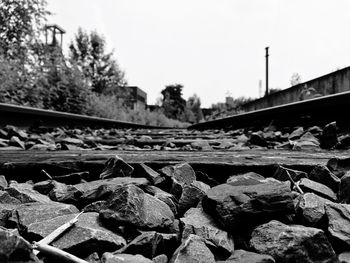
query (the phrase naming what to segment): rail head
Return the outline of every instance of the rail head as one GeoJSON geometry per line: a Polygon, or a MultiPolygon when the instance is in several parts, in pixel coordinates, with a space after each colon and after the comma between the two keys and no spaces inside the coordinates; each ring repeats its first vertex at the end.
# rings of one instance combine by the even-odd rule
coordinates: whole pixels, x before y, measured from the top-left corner
{"type": "Polygon", "coordinates": [[[15,105],[0,103],[0,124],[12,124],[18,126],[29,126],[35,123],[42,123],[49,126],[66,125],[70,125],[87,126],[94,125],[92,126],[111,127],[153,129],[173,129],[173,127],[163,127],[148,125],[139,124],[130,122],[121,121],[110,119],[91,116],[87,116],[78,114],[49,110],[33,108],[33,107],[15,105]]]}

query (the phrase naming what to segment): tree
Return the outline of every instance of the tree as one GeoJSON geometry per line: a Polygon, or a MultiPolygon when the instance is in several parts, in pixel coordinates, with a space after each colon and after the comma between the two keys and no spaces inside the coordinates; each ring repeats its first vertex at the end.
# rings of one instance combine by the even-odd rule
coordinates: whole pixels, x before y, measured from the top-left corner
{"type": "Polygon", "coordinates": [[[293,75],[291,77],[290,82],[291,86],[294,86],[300,84],[302,82],[301,77],[298,73],[293,73],[293,75]]]}
{"type": "Polygon", "coordinates": [[[163,96],[162,107],[164,110],[164,114],[169,118],[180,120],[183,120],[186,103],[185,99],[182,98],[182,93],[183,85],[179,84],[173,84],[175,85],[170,85],[166,86],[164,90],[160,91],[163,96]]]}
{"type": "Polygon", "coordinates": [[[87,85],[77,69],[74,65],[68,67],[64,56],[63,56],[61,48],[57,46],[49,47],[41,41],[41,37],[43,30],[43,25],[49,12],[45,9],[47,4],[45,0],[2,0],[0,3],[0,84],[1,102],[38,107],[43,108],[78,113],[83,113],[85,109],[88,96],[87,85]]]}
{"type": "Polygon", "coordinates": [[[186,120],[187,122],[196,123],[200,122],[203,118],[203,114],[201,108],[201,102],[199,97],[195,94],[193,96],[189,97],[189,98],[186,103],[186,120]]]}
{"type": "Polygon", "coordinates": [[[19,59],[23,62],[28,58],[29,52],[39,39],[39,35],[43,25],[46,20],[46,17],[49,13],[46,8],[47,4],[45,0],[0,0],[0,53],[7,59],[19,59]]]}
{"type": "Polygon", "coordinates": [[[70,50],[69,55],[71,63],[76,63],[90,83],[92,91],[102,94],[117,94],[124,97],[126,90],[122,88],[127,85],[124,72],[119,67],[115,59],[113,59],[113,52],[106,53],[105,46],[105,42],[104,38],[94,31],[88,33],[79,28],[77,33],[74,38],[69,47],[70,50]]]}
{"type": "Polygon", "coordinates": [[[85,113],[88,98],[91,92],[89,89],[86,79],[75,64],[69,65],[68,66],[60,50],[56,49],[56,53],[53,49],[52,53],[47,55],[52,57],[52,59],[47,59],[44,64],[45,70],[38,75],[38,81],[37,79],[38,86],[42,87],[42,102],[44,108],[61,111],[75,113],[85,113]]]}
{"type": "Polygon", "coordinates": [[[42,91],[41,87],[37,85],[38,75],[41,70],[37,58],[39,47],[43,45],[39,38],[43,25],[46,20],[46,16],[50,13],[46,9],[47,4],[45,0],[1,0],[0,6],[0,91],[3,95],[1,101],[11,103],[42,107],[41,100],[42,91]]]}

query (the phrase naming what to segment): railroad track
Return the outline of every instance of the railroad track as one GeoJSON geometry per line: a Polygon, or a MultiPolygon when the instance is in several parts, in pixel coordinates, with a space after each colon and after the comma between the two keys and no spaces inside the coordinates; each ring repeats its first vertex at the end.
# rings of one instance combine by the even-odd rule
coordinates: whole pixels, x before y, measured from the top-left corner
{"type": "MultiPolygon", "coordinates": [[[[189,129],[205,130],[208,129],[234,129],[250,127],[265,127],[271,124],[282,127],[288,126],[305,126],[318,125],[322,126],[332,121],[336,121],[339,127],[346,129],[350,126],[347,111],[350,99],[350,91],[321,97],[273,107],[240,114],[220,119],[195,124],[189,127],[189,129]]],[[[94,127],[148,129],[164,129],[168,127],[151,126],[94,117],[32,108],[28,107],[12,105],[0,103],[0,110],[1,116],[0,121],[0,125],[5,125],[9,124],[21,127],[26,127],[43,124],[52,127],[67,126],[94,127]]]]}
{"type": "Polygon", "coordinates": [[[29,107],[0,103],[0,126],[9,125],[14,125],[20,127],[25,127],[45,125],[47,127],[58,127],[62,126],[81,127],[98,127],[121,128],[141,128],[160,129],[156,126],[145,125],[108,119],[69,113],[40,109],[29,107]]]}
{"type": "MultiPolygon", "coordinates": [[[[36,169],[49,164],[50,160],[56,163],[56,155],[63,163],[69,163],[72,156],[80,156],[84,159],[79,161],[92,163],[93,157],[97,155],[100,163],[111,155],[129,153],[127,159],[149,162],[158,168],[176,162],[186,161],[198,167],[206,167],[203,171],[209,166],[224,167],[225,179],[228,175],[226,164],[233,169],[231,173],[237,173],[240,162],[252,164],[254,163],[260,167],[266,166],[268,171],[273,163],[289,166],[294,165],[308,171],[312,165],[324,163],[324,157],[320,163],[319,155],[326,156],[329,160],[332,156],[345,157],[341,151],[324,151],[319,147],[323,125],[334,120],[344,130],[348,123],[346,113],[350,98],[350,92],[343,93],[241,114],[225,118],[193,125],[186,129],[163,128],[92,117],[4,104],[0,104],[0,125],[10,124],[27,129],[35,126],[23,138],[11,129],[0,137],[0,163],[11,163],[14,171],[17,163],[23,168],[25,163],[38,164],[36,169]],[[239,128],[255,127],[266,127],[272,124],[281,129],[262,132],[256,134],[249,130],[235,130],[239,128]],[[306,146],[301,135],[307,133],[307,128],[315,124],[322,125],[319,130],[311,130],[311,141],[315,144],[308,144],[310,138],[306,138],[306,146]],[[289,143],[294,129],[286,127],[301,126],[307,127],[289,143]],[[308,156],[304,161],[296,150],[289,153],[283,149],[292,149],[307,152],[308,156]],[[15,134],[20,142],[10,140],[15,134]],[[67,127],[56,132],[54,127],[67,127]],[[238,158],[242,153],[248,155],[244,158],[238,158]],[[34,149],[38,150],[35,155],[30,154],[34,149]],[[11,162],[7,156],[17,160],[11,162]],[[17,150],[21,150],[20,155],[16,155],[17,150]],[[82,156],[89,156],[87,161],[82,156]],[[21,152],[25,149],[30,152],[21,152]],[[310,151],[316,152],[310,155],[310,151]],[[39,160],[34,156],[40,156],[39,160]],[[45,161],[41,162],[42,157],[45,161]]],[[[338,142],[338,149],[342,150],[350,146],[346,137],[344,143],[338,142]]],[[[2,165],[0,169],[0,173],[8,174],[9,170],[2,165]]],[[[74,158],[72,165],[80,160],[74,158]]],[[[345,136],[341,133],[337,137],[345,136]]]]}
{"type": "Polygon", "coordinates": [[[318,125],[323,126],[332,121],[336,121],[339,127],[343,129],[349,129],[350,125],[350,118],[347,113],[350,103],[350,91],[336,94],[325,96],[308,100],[291,103],[246,113],[243,113],[229,117],[196,124],[189,127],[191,129],[200,129],[200,130],[221,128],[234,129],[249,127],[265,127],[271,124],[281,127],[306,126],[318,125]]]}
{"type": "MultiPolygon", "coordinates": [[[[254,112],[194,125],[187,129],[175,129],[155,127],[0,104],[1,124],[13,124],[0,129],[0,210],[0,227],[18,228],[22,237],[31,242],[39,240],[72,218],[80,211],[85,211],[74,227],[52,244],[81,258],[104,256],[103,260],[142,260],[133,255],[141,253],[143,262],[153,258],[157,262],[182,262],[181,258],[190,262],[202,257],[204,262],[228,262],[228,258],[244,258],[248,263],[258,256],[268,262],[284,262],[289,259],[311,262],[317,260],[335,262],[337,257],[341,259],[349,249],[350,239],[338,233],[350,233],[349,207],[342,203],[350,203],[350,191],[348,183],[350,137],[346,133],[347,121],[345,111],[350,92],[254,112]],[[284,239],[268,242],[286,234],[290,244],[284,244],[284,239]],[[333,120],[342,130],[337,132],[333,120]],[[344,226],[337,230],[333,225],[344,226]]],[[[0,235],[6,230],[0,228],[0,235]]],[[[19,247],[12,247],[15,252],[19,247]]]]}

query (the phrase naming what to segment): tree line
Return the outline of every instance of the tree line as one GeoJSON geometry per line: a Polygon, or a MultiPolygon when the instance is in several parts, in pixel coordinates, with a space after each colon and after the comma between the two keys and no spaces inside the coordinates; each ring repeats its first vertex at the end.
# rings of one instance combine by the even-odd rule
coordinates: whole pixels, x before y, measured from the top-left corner
{"type": "Polygon", "coordinates": [[[80,29],[70,44],[68,57],[64,56],[60,46],[55,42],[48,45],[43,40],[43,29],[50,13],[47,9],[47,4],[45,0],[1,0],[0,5],[0,75],[1,80],[0,89],[2,94],[0,100],[4,102],[26,105],[48,109],[87,114],[93,110],[90,105],[96,97],[101,97],[105,95],[117,96],[126,95],[123,89],[127,84],[124,74],[113,57],[113,53],[107,53],[105,49],[105,40],[96,32],[88,33],[80,29]]]}
{"type": "MultiPolygon", "coordinates": [[[[139,109],[135,111],[127,107],[131,95],[127,87],[128,83],[125,76],[125,72],[121,69],[112,51],[107,52],[105,39],[96,31],[88,32],[80,27],[69,44],[67,57],[63,53],[61,47],[54,38],[47,43],[44,37],[44,30],[50,13],[47,8],[47,0],[1,0],[0,5],[0,102],[22,105],[81,114],[84,114],[154,125],[167,126],[181,126],[185,123],[195,123],[204,120],[200,98],[195,94],[185,100],[182,93],[185,86],[178,84],[167,85],[161,92],[162,98],[159,99],[159,108],[154,112],[139,109]]],[[[244,98],[234,99],[234,105],[214,104],[211,108],[212,112],[227,112],[248,100],[244,98]]]]}
{"type": "Polygon", "coordinates": [[[173,126],[179,126],[183,122],[196,122],[198,118],[195,112],[200,106],[199,97],[194,97],[187,102],[183,100],[178,104],[178,94],[181,98],[182,85],[168,85],[161,94],[170,94],[163,98],[161,108],[155,112],[149,112],[145,110],[132,111],[127,105],[130,95],[125,74],[114,57],[114,52],[107,52],[105,39],[95,31],[88,32],[80,28],[69,45],[68,56],[64,55],[60,46],[54,37],[49,45],[43,37],[45,25],[50,14],[45,0],[1,0],[0,5],[0,102],[37,107],[47,109],[112,118],[154,125],[173,126]],[[174,107],[180,108],[174,111],[174,107]]]}

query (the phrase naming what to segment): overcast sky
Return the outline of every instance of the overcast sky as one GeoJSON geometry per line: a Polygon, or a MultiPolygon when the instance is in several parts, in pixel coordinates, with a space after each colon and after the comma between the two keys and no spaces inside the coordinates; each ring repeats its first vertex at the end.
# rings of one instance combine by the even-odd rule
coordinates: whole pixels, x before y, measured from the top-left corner
{"type": "Polygon", "coordinates": [[[175,0],[48,0],[50,11],[55,14],[49,18],[49,23],[57,23],[67,31],[64,39],[66,47],[80,26],[87,30],[95,30],[105,37],[109,50],[114,49],[115,56],[120,66],[125,72],[129,85],[138,86],[148,94],[148,103],[153,105],[166,85],[177,83],[184,85],[184,99],[196,93],[201,99],[203,107],[207,107],[216,102],[224,102],[226,94],[236,97],[242,96],[259,97],[259,81],[261,79],[265,90],[265,47],[270,46],[270,87],[284,89],[290,87],[290,79],[293,73],[300,73],[302,82],[350,65],[350,36],[348,28],[350,24],[350,0],[175,0]]]}

